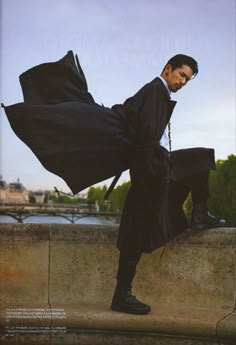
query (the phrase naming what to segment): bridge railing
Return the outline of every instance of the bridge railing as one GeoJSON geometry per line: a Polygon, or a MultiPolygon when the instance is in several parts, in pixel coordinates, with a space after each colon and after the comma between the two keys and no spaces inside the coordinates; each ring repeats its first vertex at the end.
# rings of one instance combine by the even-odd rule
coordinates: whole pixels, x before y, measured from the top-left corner
{"type": "Polygon", "coordinates": [[[67,220],[71,223],[76,223],[80,219],[86,217],[92,216],[99,217],[112,217],[116,219],[120,219],[120,213],[107,211],[101,212],[88,207],[89,208],[82,207],[78,205],[62,204],[55,204],[51,205],[43,204],[9,204],[0,207],[0,216],[8,216],[14,219],[19,223],[23,223],[25,219],[31,217],[40,216],[61,217],[67,220]]]}

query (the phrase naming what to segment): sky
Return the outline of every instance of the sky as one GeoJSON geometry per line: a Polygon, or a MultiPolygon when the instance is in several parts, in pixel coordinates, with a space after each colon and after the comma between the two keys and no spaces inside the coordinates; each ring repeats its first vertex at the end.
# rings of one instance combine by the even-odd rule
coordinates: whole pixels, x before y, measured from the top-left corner
{"type": "MultiPolygon", "coordinates": [[[[199,74],[186,87],[171,97],[178,102],[172,116],[172,150],[191,147],[214,147],[216,159],[226,159],[228,155],[236,153],[235,84],[235,0],[81,0],[0,0],[1,9],[0,64],[0,100],[6,105],[22,102],[23,98],[18,78],[21,73],[34,66],[46,62],[52,62],[61,59],[70,49],[78,55],[88,83],[89,90],[97,103],[110,107],[114,104],[123,102],[135,93],[145,84],[160,74],[166,62],[174,55],[180,53],[192,56],[199,62],[199,74]]],[[[0,111],[0,174],[7,183],[19,180],[30,190],[47,189],[52,190],[54,186],[66,192],[70,191],[63,180],[45,169],[26,145],[12,131],[3,109],[0,111]]],[[[124,171],[119,183],[129,180],[129,173],[124,171]]],[[[109,184],[111,179],[103,183],[109,184]]]]}

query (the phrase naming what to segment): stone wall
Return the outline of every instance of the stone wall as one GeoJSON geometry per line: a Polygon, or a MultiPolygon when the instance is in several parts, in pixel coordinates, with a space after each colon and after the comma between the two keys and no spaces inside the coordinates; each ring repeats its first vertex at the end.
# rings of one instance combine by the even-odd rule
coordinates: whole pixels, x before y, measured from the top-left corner
{"type": "Polygon", "coordinates": [[[134,292],[138,298],[152,306],[152,311],[149,315],[139,316],[113,312],[109,309],[116,281],[116,273],[118,258],[118,252],[116,248],[117,226],[34,224],[0,224],[0,344],[103,344],[142,345],[161,344],[182,345],[234,344],[236,339],[236,228],[214,229],[201,232],[187,231],[163,247],[150,254],[144,254],[139,264],[134,282],[134,292]]]}

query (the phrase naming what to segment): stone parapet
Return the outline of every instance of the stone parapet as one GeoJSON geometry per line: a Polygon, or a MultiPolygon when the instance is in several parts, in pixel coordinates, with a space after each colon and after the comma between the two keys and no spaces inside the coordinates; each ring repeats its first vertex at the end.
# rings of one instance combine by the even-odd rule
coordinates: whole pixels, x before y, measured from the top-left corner
{"type": "Polygon", "coordinates": [[[118,252],[115,246],[118,226],[35,224],[0,224],[0,344],[51,344],[88,345],[93,344],[152,345],[156,344],[197,345],[235,344],[236,338],[236,228],[213,229],[200,232],[187,231],[151,254],[144,254],[138,266],[133,288],[138,298],[152,306],[152,311],[149,315],[139,316],[110,311],[110,304],[116,282],[116,272],[118,260],[118,252]]]}

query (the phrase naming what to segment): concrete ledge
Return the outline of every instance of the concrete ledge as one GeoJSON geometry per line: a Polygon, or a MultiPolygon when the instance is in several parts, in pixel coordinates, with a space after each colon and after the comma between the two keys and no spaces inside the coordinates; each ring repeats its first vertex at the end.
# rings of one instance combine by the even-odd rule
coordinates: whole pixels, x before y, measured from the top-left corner
{"type": "Polygon", "coordinates": [[[234,308],[234,311],[224,318],[218,322],[217,331],[217,336],[221,337],[222,338],[231,338],[235,340],[236,338],[236,312],[234,308]]]}
{"type": "Polygon", "coordinates": [[[76,241],[82,244],[92,244],[94,243],[99,244],[99,243],[103,244],[107,243],[112,244],[116,244],[116,239],[118,226],[96,225],[63,224],[25,224],[13,223],[1,224],[0,222],[0,235],[1,241],[27,242],[42,241],[49,241],[50,239],[53,241],[76,241]]]}
{"type": "Polygon", "coordinates": [[[200,232],[187,231],[173,240],[168,245],[142,257],[134,283],[134,293],[142,300],[152,305],[152,312],[144,317],[113,312],[109,308],[116,281],[116,274],[118,255],[115,245],[118,227],[114,226],[35,224],[0,224],[0,344],[7,344],[109,344],[170,344],[203,345],[236,343],[236,228],[216,229],[200,232]],[[6,327],[18,327],[11,337],[6,327]],[[28,318],[21,317],[20,311],[25,309],[29,314],[28,318]],[[12,312],[15,308],[19,313],[15,319],[12,312]],[[63,315],[58,317],[56,310],[61,310],[63,315]],[[40,311],[38,317],[35,312],[36,307],[40,311]],[[35,329],[41,330],[37,335],[35,329]],[[40,313],[46,311],[44,317],[40,313]]]}

